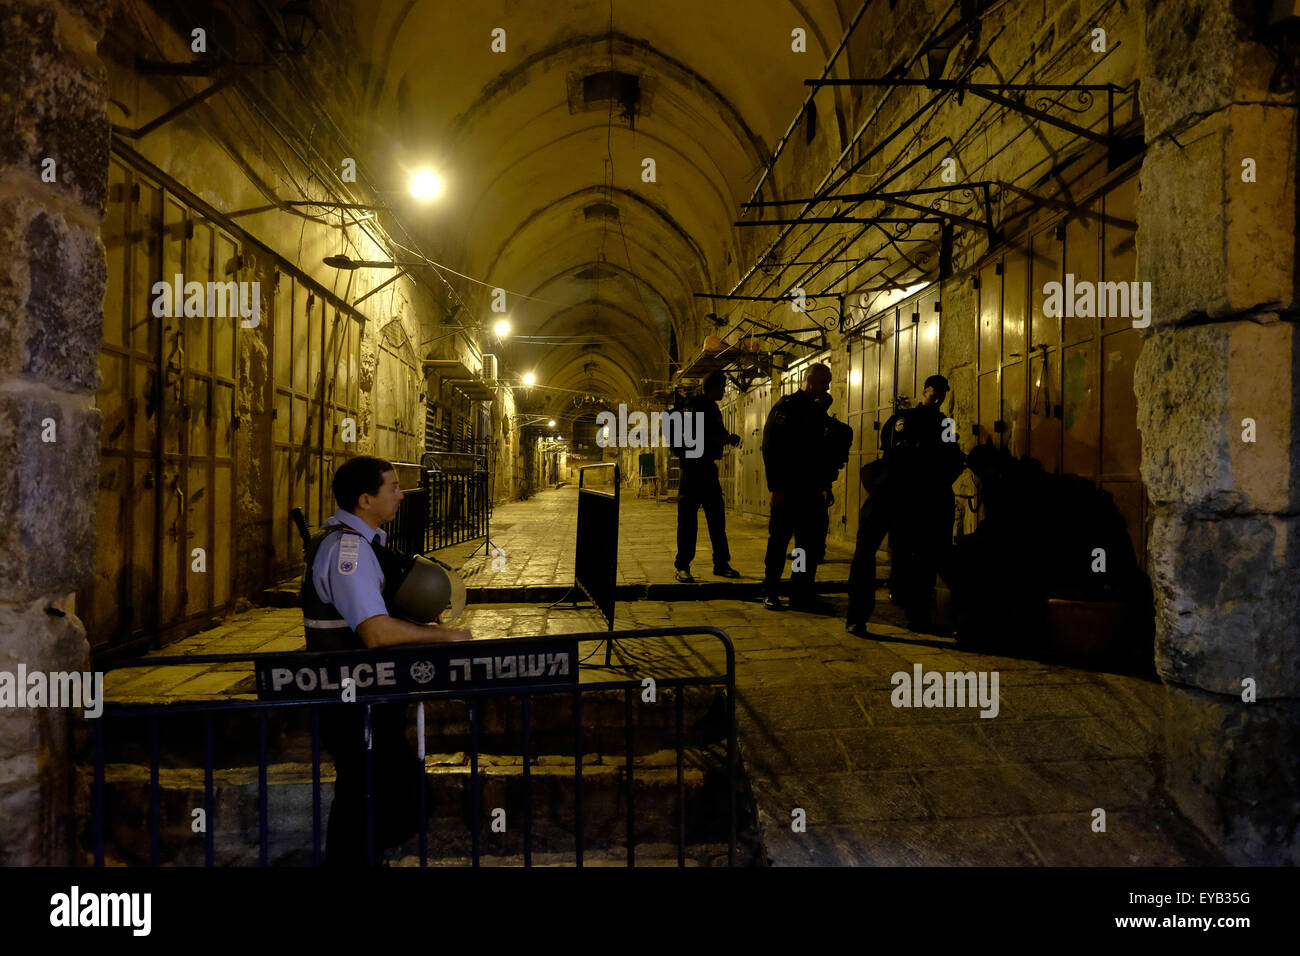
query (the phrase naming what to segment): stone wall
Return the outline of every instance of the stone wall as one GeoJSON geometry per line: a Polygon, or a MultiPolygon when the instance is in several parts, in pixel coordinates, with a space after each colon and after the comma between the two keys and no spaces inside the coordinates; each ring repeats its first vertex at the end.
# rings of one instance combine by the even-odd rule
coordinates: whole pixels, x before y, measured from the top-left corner
{"type": "Polygon", "coordinates": [[[1269,91],[1277,54],[1255,40],[1258,25],[1241,21],[1229,0],[1147,2],[1142,97],[1149,144],[1141,175],[1138,244],[1139,272],[1153,283],[1154,314],[1135,374],[1145,480],[1154,511],[1149,553],[1157,601],[1157,667],[1167,687],[1167,787],[1185,812],[1242,863],[1300,863],[1300,525],[1296,478],[1300,464],[1300,378],[1295,326],[1296,115],[1293,94],[1269,91]],[[1244,181],[1244,159],[1255,160],[1255,182],[1244,181]]]}
{"type": "Polygon", "coordinates": [[[490,465],[492,469],[492,494],[494,503],[517,499],[520,476],[516,474],[515,466],[520,438],[520,431],[516,421],[516,409],[513,392],[508,386],[502,385],[498,390],[492,405],[492,447],[489,452],[490,465]]]}
{"type": "MultiPolygon", "coordinates": [[[[272,252],[245,248],[249,279],[262,281],[264,310],[292,307],[268,290],[293,282],[286,269],[295,268],[364,315],[352,362],[358,384],[355,444],[346,450],[415,463],[424,451],[425,398],[438,395],[442,380],[420,366],[425,358],[455,358],[474,370],[480,359],[444,319],[459,305],[432,270],[417,268],[371,295],[395,273],[385,269],[336,269],[322,260],[341,253],[358,260],[391,260],[395,252],[374,241],[382,226],[403,244],[411,242],[388,217],[315,209],[311,220],[274,206],[270,199],[375,202],[365,170],[387,168],[381,157],[370,164],[360,149],[371,141],[354,129],[360,114],[354,98],[365,83],[355,72],[355,58],[340,52],[352,39],[334,34],[335,24],[313,41],[312,54],[297,61],[301,82],[328,91],[319,104],[308,103],[277,68],[259,71],[259,92],[275,104],[274,110],[245,92],[226,91],[188,109],[164,125],[127,145],[144,159],[272,252]],[[323,118],[326,111],[356,146],[359,181],[344,192],[340,179],[345,149],[323,118]],[[365,219],[369,233],[351,220],[365,219]]],[[[235,531],[231,539],[239,554],[234,594],[250,599],[275,581],[270,533],[282,531],[286,516],[273,512],[272,419],[276,367],[272,367],[274,316],[255,329],[240,331],[236,382],[237,450],[235,531]]],[[[242,33],[223,29],[221,8],[194,25],[184,18],[188,13],[161,3],[115,7],[103,48],[114,121],[135,128],[174,107],[208,81],[145,74],[135,68],[136,56],[180,63],[204,58],[190,49],[189,26],[208,28],[209,56],[221,55],[217,43],[237,42],[242,33]]],[[[334,364],[308,370],[312,390],[335,375],[334,364]]],[[[326,446],[333,443],[333,421],[326,423],[326,446]]],[[[510,490],[508,473],[496,486],[510,490]]]]}
{"type": "MultiPolygon", "coordinates": [[[[0,153],[0,476],[0,671],[85,671],[89,655],[84,630],[72,610],[73,593],[89,579],[94,551],[94,510],[98,481],[99,414],[94,407],[105,278],[105,255],[99,237],[107,186],[108,134],[103,70],[95,51],[107,14],[107,0],[62,3],[51,0],[0,0],[0,153]]],[[[79,863],[69,785],[73,739],[86,728],[79,709],[5,708],[0,710],[0,866],[79,863]]]]}

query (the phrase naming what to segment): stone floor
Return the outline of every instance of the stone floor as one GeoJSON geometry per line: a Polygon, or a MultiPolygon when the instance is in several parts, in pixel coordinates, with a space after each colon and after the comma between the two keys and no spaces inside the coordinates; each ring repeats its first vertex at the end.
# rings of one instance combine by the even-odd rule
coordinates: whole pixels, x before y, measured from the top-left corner
{"type": "MultiPolygon", "coordinates": [[[[958,651],[950,640],[908,632],[882,589],[868,640],[846,634],[841,618],[766,611],[755,599],[628,601],[617,605],[615,627],[712,626],[725,630],[736,646],[737,712],[742,758],[757,803],[765,851],[774,865],[1211,865],[1223,862],[1162,796],[1161,684],[1137,678],[958,651]],[[973,707],[894,707],[892,675],[913,673],[914,664],[927,671],[998,672],[998,713],[986,719],[973,707]],[[1104,830],[1096,829],[1097,810],[1104,810],[1104,830]]],[[[479,556],[465,570],[471,576],[508,574],[514,587],[571,581],[574,493],[564,489],[500,508],[494,540],[507,552],[507,568],[493,572],[479,556]]],[[[237,695],[252,690],[248,666],[187,666],[110,673],[106,688],[110,700],[237,695]]],[[[302,647],[300,617],[291,609],[254,608],[166,649],[168,654],[287,650],[302,647]]],[[[671,581],[673,513],[669,505],[624,499],[619,573],[628,581],[671,581]]],[[[603,621],[592,610],[515,603],[470,605],[461,619],[480,639],[603,630],[603,621]]],[[[637,676],[717,672],[724,660],[717,642],[696,638],[661,641],[638,654],[637,676]]],[[[763,543],[760,525],[733,519],[730,526],[736,568],[756,577],[763,543]]],[[[845,577],[847,555],[835,548],[827,578],[845,577]]],[[[594,666],[583,670],[583,681],[608,675],[594,666]]],[[[830,594],[842,611],[846,597],[830,594]]]]}
{"type": "MultiPolygon", "coordinates": [[[[479,589],[537,588],[572,583],[576,540],[577,488],[571,485],[542,492],[527,501],[500,504],[493,512],[491,534],[493,553],[484,554],[481,540],[435,552],[440,559],[458,568],[468,587],[479,589]]],[[[620,501],[617,581],[621,585],[649,585],[657,591],[674,586],[676,504],[624,494],[620,501]]],[[[767,530],[765,520],[727,514],[727,530],[733,565],[743,576],[734,583],[712,576],[712,556],[703,511],[699,513],[698,548],[692,571],[701,586],[721,583],[751,591],[762,579],[767,530]]],[[[832,539],[827,547],[827,560],[817,577],[830,584],[846,582],[853,549],[832,539]]],[[[675,591],[672,596],[690,597],[690,591],[675,591]]]]}

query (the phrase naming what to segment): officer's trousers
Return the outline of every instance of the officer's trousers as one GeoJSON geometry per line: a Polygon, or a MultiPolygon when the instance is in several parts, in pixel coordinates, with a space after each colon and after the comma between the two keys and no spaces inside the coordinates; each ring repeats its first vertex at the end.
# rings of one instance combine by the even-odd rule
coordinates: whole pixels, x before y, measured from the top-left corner
{"type": "Polygon", "coordinates": [[[778,594],[792,535],[797,549],[803,549],[802,562],[792,562],[792,566],[797,567],[802,563],[802,570],[791,571],[790,597],[800,601],[812,599],[816,568],[824,559],[826,537],[829,525],[829,515],[824,496],[819,490],[792,490],[786,492],[781,505],[772,507],[769,523],[769,537],[766,550],[764,586],[767,593],[773,595],[778,594]]]}
{"type": "MultiPolygon", "coordinates": [[[[403,703],[372,704],[371,733],[371,787],[373,811],[373,851],[376,864],[386,849],[399,845],[417,833],[422,823],[419,813],[419,787],[425,787],[426,812],[432,812],[431,792],[421,762],[406,738],[407,706],[403,703]]],[[[367,866],[366,752],[364,745],[364,701],[322,707],[320,711],[321,740],[335,764],[336,778],[326,837],[325,865],[367,866]]]]}
{"type": "Polygon", "coordinates": [[[896,497],[883,488],[869,494],[860,509],[855,550],[849,577],[849,604],[846,621],[851,625],[865,624],[874,612],[876,584],[876,555],[885,537],[890,531],[896,511],[896,497]]]}
{"type": "Polygon", "coordinates": [[[936,575],[948,578],[951,557],[954,497],[950,489],[913,490],[907,495],[890,527],[893,590],[903,605],[910,626],[923,628],[930,626],[936,575]]]}
{"type": "Polygon", "coordinates": [[[725,509],[716,462],[684,459],[682,463],[677,516],[677,553],[674,566],[681,570],[688,570],[695,556],[698,530],[698,510],[703,507],[708,528],[715,568],[730,564],[730,556],[725,526],[725,509]]]}

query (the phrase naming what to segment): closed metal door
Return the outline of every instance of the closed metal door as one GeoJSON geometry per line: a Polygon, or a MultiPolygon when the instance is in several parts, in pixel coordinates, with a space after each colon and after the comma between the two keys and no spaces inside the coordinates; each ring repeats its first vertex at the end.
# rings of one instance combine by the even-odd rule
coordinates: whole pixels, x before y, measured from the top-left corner
{"type": "Polygon", "coordinates": [[[855,338],[850,344],[847,398],[847,422],[854,431],[853,443],[845,473],[845,496],[844,533],[847,538],[854,538],[857,532],[859,511],[866,495],[859,478],[862,465],[877,458],[879,428],[878,413],[881,347],[871,338],[855,338]]]}
{"type": "Polygon", "coordinates": [[[771,383],[752,386],[741,398],[742,442],[737,460],[738,483],[742,512],[754,515],[767,515],[769,504],[761,452],[762,431],[771,400],[771,383]]]}
{"type": "MultiPolygon", "coordinates": [[[[287,516],[292,507],[302,507],[310,525],[318,526],[336,510],[331,489],[332,476],[338,465],[353,454],[362,433],[359,409],[359,326],[349,315],[317,296],[301,277],[289,272],[279,274],[274,297],[272,452],[272,533],[276,570],[283,574],[301,566],[301,544],[287,516]]],[[[415,427],[424,428],[425,422],[402,423],[415,441],[415,427]]]]}
{"type": "Polygon", "coordinates": [[[102,232],[107,255],[104,333],[99,356],[101,383],[95,400],[103,418],[94,575],[78,596],[78,608],[93,648],[104,651],[137,640],[162,638],[228,604],[232,577],[235,461],[233,435],[236,316],[208,316],[207,282],[243,276],[224,274],[227,263],[239,263],[236,243],[159,184],[114,156],[110,162],[108,207],[102,232]],[[184,295],[155,315],[155,283],[164,282],[175,292],[175,277],[204,284],[203,307],[186,316],[184,295]]]}
{"type": "MultiPolygon", "coordinates": [[[[729,510],[735,510],[737,506],[737,492],[738,458],[742,451],[727,446],[718,464],[720,481],[723,493],[724,505],[729,510]]],[[[726,431],[731,434],[740,434],[737,424],[739,413],[738,402],[739,392],[727,391],[719,405],[726,431]]],[[[745,436],[741,435],[743,448],[745,436]]]]}
{"type": "Polygon", "coordinates": [[[980,273],[979,384],[978,409],[981,441],[990,438],[1013,454],[1028,454],[1042,462],[1045,470],[1075,474],[1090,479],[1112,495],[1124,519],[1139,560],[1145,564],[1146,497],[1140,474],[1141,449],[1133,387],[1133,370],[1142,340],[1130,317],[1044,317],[1045,284],[1073,278],[1073,284],[1134,281],[1136,260],[1134,243],[1137,178],[1131,177],[1068,218],[1031,236],[1026,245],[987,263],[980,273]]]}
{"type": "Polygon", "coordinates": [[[327,473],[332,476],[333,448],[345,438],[361,435],[359,417],[354,416],[350,424],[343,416],[329,422],[327,455],[327,391],[335,367],[325,365],[325,326],[328,313],[333,312],[300,277],[282,273],[276,284],[274,315],[274,393],[272,418],[273,490],[272,526],[277,570],[285,571],[301,565],[301,547],[287,517],[291,507],[302,507],[310,525],[317,526],[334,511],[327,473]]]}

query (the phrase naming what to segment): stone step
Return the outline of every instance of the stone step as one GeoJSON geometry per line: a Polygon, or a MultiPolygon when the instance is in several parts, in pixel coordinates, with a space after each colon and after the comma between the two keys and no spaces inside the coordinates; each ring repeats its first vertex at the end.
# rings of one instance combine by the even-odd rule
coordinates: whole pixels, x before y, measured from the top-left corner
{"type": "MultiPolygon", "coordinates": [[[[615,589],[615,600],[619,603],[642,601],[701,601],[757,599],[762,596],[762,582],[758,580],[711,579],[707,572],[701,572],[694,583],[686,584],[670,581],[660,583],[640,582],[618,584],[615,589]]],[[[548,604],[561,601],[569,595],[572,589],[568,584],[525,584],[502,586],[476,585],[466,582],[467,604],[548,604]]],[[[300,607],[300,576],[264,590],[256,601],[259,606],[283,608],[300,607]]],[[[815,591],[822,593],[846,593],[848,588],[847,570],[839,576],[815,581],[815,591]]],[[[877,577],[877,586],[883,586],[888,578],[877,577]]]]}
{"type": "MultiPolygon", "coordinates": [[[[274,763],[267,767],[270,862],[278,865],[311,864],[313,818],[311,763],[274,763]]],[[[108,764],[105,769],[105,856],[127,865],[146,865],[149,860],[149,767],[136,764],[108,764]]],[[[430,816],[430,855],[454,860],[470,854],[472,801],[468,757],[461,752],[427,755],[425,769],[433,791],[430,816]]],[[[214,770],[214,837],[219,865],[258,863],[259,799],[258,768],[244,766],[214,770]]],[[[483,755],[479,767],[482,852],[506,857],[523,852],[524,784],[521,759],[507,755],[483,755]],[[505,808],[505,833],[492,832],[493,809],[505,808]]],[[[575,794],[572,759],[543,755],[530,764],[533,847],[537,852],[571,856],[574,843],[575,794]]],[[[203,865],[203,835],[193,832],[194,810],[204,807],[204,775],[202,769],[160,769],[160,859],[167,865],[203,865]]],[[[683,750],[683,782],[686,792],[687,844],[726,841],[725,747],[683,750]]],[[[624,761],[587,754],[583,761],[584,846],[597,850],[626,845],[626,782],[624,761]]],[[[672,843],[674,863],[678,792],[675,751],[660,751],[637,759],[633,771],[637,843],[672,843]]],[[[334,770],[327,759],[321,766],[322,832],[333,797],[334,770]]],[[[86,791],[90,794],[94,768],[78,768],[86,791]]]]}
{"type": "MultiPolygon", "coordinates": [[[[676,843],[638,843],[634,848],[634,862],[636,867],[674,867],[679,866],[676,843]]],[[[683,864],[687,867],[726,867],[728,859],[727,843],[686,845],[683,864]]],[[[626,846],[620,847],[584,849],[583,867],[627,867],[626,846]]],[[[535,867],[571,867],[575,865],[575,852],[571,850],[567,852],[532,853],[531,864],[535,867]]],[[[523,867],[525,862],[522,853],[502,854],[480,852],[480,867],[523,867]]],[[[472,865],[472,858],[469,854],[451,857],[429,858],[426,865],[430,867],[466,867],[472,865]]],[[[417,853],[391,857],[390,866],[413,867],[421,866],[417,853]]],[[[742,849],[737,847],[736,865],[752,865],[753,861],[742,855],[742,849]]]]}
{"type": "MultiPolygon", "coordinates": [[[[571,693],[533,694],[531,708],[529,754],[573,755],[575,742],[571,693]]],[[[583,749],[611,757],[625,754],[623,690],[589,691],[583,694],[583,749]]],[[[161,763],[169,768],[203,768],[205,761],[205,712],[172,712],[162,707],[157,720],[161,763]]],[[[479,750],[486,753],[518,754],[523,748],[522,699],[505,696],[479,698],[479,750]]],[[[214,766],[256,765],[258,758],[258,714],[247,710],[224,710],[213,714],[214,766]]],[[[675,747],[676,730],[674,692],[666,687],[658,694],[656,703],[642,702],[638,692],[633,692],[633,753],[644,754],[675,747]]],[[[311,761],[311,720],[309,708],[275,708],[267,712],[267,762],[311,761]]],[[[726,741],[725,695],[711,687],[686,688],[683,705],[683,746],[726,741]]],[[[471,744],[468,701],[439,699],[425,701],[426,751],[469,751],[471,744]]],[[[109,718],[105,724],[105,762],[149,764],[149,720],[143,717],[109,718]]],[[[414,741],[415,711],[411,704],[407,735],[414,741]]]]}
{"type": "MultiPolygon", "coordinates": [[[[675,867],[679,866],[676,843],[638,843],[634,849],[636,867],[675,867]]],[[[726,867],[728,860],[728,849],[725,843],[685,846],[684,867],[726,867]]],[[[626,847],[584,847],[583,866],[625,868],[627,864],[626,847]]],[[[480,867],[525,867],[523,852],[496,852],[481,845],[479,859],[480,867]]],[[[531,856],[531,867],[575,867],[576,853],[572,848],[567,851],[534,851],[531,856]]],[[[431,838],[426,867],[470,868],[474,860],[468,849],[452,856],[445,850],[438,856],[433,855],[431,838]]],[[[417,845],[402,847],[385,855],[382,865],[393,867],[421,867],[417,845]]],[[[274,861],[273,866],[313,866],[312,852],[310,848],[289,851],[274,861]]],[[[258,847],[252,846],[230,856],[222,865],[233,866],[259,866],[258,847]]],[[[736,866],[759,865],[760,855],[744,845],[737,847],[736,866]]],[[[171,865],[204,866],[203,851],[199,848],[171,865]]],[[[106,853],[106,866],[136,866],[106,853]]]]}

